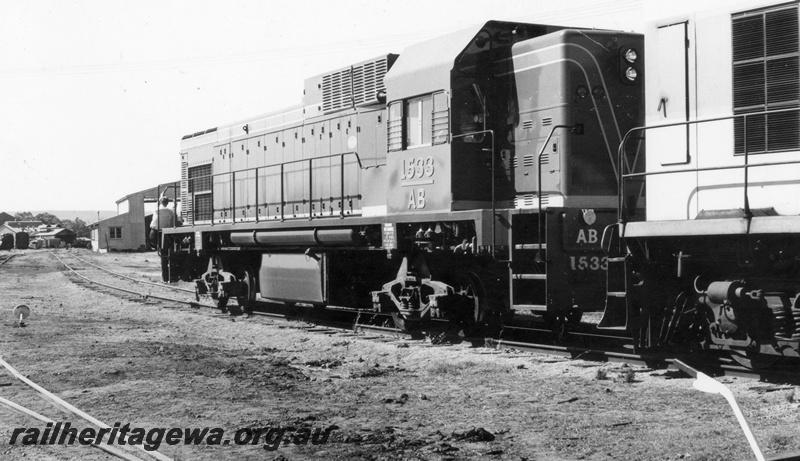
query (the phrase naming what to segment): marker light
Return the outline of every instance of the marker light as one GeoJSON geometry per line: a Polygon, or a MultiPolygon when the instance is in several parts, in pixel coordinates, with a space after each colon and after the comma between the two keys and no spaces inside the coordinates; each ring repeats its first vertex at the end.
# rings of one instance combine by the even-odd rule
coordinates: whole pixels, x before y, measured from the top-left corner
{"type": "Polygon", "coordinates": [[[638,72],[634,68],[630,67],[628,67],[625,72],[625,74],[626,78],[632,82],[636,80],[638,76],[638,72]]]}
{"type": "Polygon", "coordinates": [[[631,49],[628,49],[624,54],[625,59],[630,63],[634,63],[637,60],[638,56],[635,50],[631,49]]]}

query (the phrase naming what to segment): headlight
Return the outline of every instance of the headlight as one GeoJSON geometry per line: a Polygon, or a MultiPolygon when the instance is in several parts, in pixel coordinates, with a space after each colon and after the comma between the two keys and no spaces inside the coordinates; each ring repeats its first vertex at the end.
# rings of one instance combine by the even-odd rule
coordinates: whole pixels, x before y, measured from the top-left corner
{"type": "Polygon", "coordinates": [[[624,54],[625,59],[630,63],[634,63],[637,60],[638,56],[635,50],[631,49],[628,49],[624,54]]]}
{"type": "Polygon", "coordinates": [[[577,93],[578,97],[582,99],[587,97],[589,92],[587,88],[582,85],[577,88],[577,93]]]}
{"type": "Polygon", "coordinates": [[[632,82],[636,80],[638,76],[638,72],[634,68],[630,67],[628,67],[625,72],[625,74],[626,78],[632,82]]]}

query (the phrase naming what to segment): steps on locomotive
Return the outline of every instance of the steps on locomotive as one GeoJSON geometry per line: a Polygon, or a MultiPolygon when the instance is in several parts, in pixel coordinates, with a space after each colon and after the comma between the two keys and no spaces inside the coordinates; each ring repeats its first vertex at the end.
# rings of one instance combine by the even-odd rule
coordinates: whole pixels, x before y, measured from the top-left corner
{"type": "Polygon", "coordinates": [[[612,241],[609,247],[609,256],[607,260],[606,283],[606,301],[603,315],[597,327],[598,329],[626,331],[629,327],[629,303],[631,302],[629,290],[630,276],[630,257],[624,245],[620,240],[615,228],[612,228],[612,241]]]}
{"type": "Polygon", "coordinates": [[[509,289],[511,308],[518,311],[528,311],[536,313],[547,312],[547,261],[546,225],[547,216],[543,215],[541,221],[541,229],[537,214],[520,214],[512,216],[510,233],[511,249],[510,256],[509,273],[510,285],[509,289]]]}

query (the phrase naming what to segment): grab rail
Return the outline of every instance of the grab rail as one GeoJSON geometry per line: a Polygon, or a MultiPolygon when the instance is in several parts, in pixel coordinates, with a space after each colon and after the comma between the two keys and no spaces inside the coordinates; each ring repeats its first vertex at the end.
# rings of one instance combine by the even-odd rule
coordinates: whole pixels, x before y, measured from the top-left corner
{"type": "MultiPolygon", "coordinates": [[[[385,166],[386,162],[365,166],[357,152],[353,151],[324,156],[300,159],[243,169],[189,178],[178,182],[186,182],[187,189],[196,193],[208,193],[211,204],[209,221],[211,225],[221,222],[215,219],[215,212],[231,212],[231,219],[233,223],[237,222],[236,210],[255,204],[256,212],[254,216],[255,222],[263,221],[259,209],[262,205],[266,209],[277,202],[269,202],[259,203],[260,193],[259,183],[261,179],[267,181],[267,171],[274,168],[280,176],[280,220],[284,222],[287,218],[285,208],[287,204],[286,173],[301,173],[308,182],[308,189],[298,198],[290,203],[300,202],[314,204],[314,174],[315,162],[327,160],[339,159],[339,191],[340,209],[338,215],[340,219],[345,217],[345,200],[352,200],[351,195],[346,194],[345,173],[346,166],[353,163],[346,163],[346,158],[354,157],[359,170],[363,170],[376,167],[385,166]],[[244,175],[248,185],[250,181],[254,181],[254,203],[248,203],[238,206],[236,194],[237,186],[237,175],[240,179],[244,175]],[[230,205],[219,208],[214,208],[215,188],[220,185],[228,188],[231,195],[230,205]],[[307,163],[307,167],[296,171],[287,171],[287,166],[307,163]],[[208,188],[197,192],[193,186],[197,184],[205,184],[200,181],[208,181],[208,188]]],[[[186,210],[192,214],[193,221],[198,220],[196,210],[186,210]]],[[[308,220],[315,219],[309,207],[308,220]]],[[[334,165],[328,165],[333,171],[334,165]]],[[[358,198],[360,194],[353,196],[358,198]]]]}

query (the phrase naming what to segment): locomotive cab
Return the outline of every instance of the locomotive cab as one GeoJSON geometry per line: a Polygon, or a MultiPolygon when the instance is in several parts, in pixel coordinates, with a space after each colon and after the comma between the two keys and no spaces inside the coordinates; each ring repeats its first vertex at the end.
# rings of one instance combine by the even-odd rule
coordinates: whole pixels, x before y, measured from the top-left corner
{"type": "MultiPolygon", "coordinates": [[[[622,134],[643,121],[639,107],[643,92],[643,41],[639,35],[599,31],[582,31],[551,26],[489,22],[477,31],[464,32],[409,48],[403,53],[385,79],[389,104],[389,211],[397,213],[488,208],[537,208],[539,194],[547,207],[615,207],[617,150],[622,134]]],[[[632,168],[644,161],[643,147],[637,146],[622,159],[632,168]]]]}
{"type": "MultiPolygon", "coordinates": [[[[462,241],[437,229],[455,224],[458,214],[476,210],[485,214],[466,235],[477,252],[482,249],[507,264],[506,306],[516,311],[531,311],[551,317],[576,318],[575,309],[600,309],[605,290],[604,270],[607,264],[601,251],[599,235],[616,220],[617,188],[617,163],[624,162],[627,171],[640,171],[644,164],[644,149],[640,144],[618,156],[617,147],[625,131],[642,123],[643,40],[640,35],[492,21],[479,27],[405,49],[385,79],[388,104],[388,163],[387,212],[419,224],[400,225],[407,240],[423,239],[426,235],[445,234],[444,243],[429,246],[426,251],[446,251],[462,241]]],[[[397,279],[378,293],[401,306],[391,288],[425,285],[423,280],[408,280],[408,269],[398,270],[397,279]]],[[[418,272],[435,278],[436,267],[427,260],[416,264],[412,255],[404,262],[418,272]]],[[[643,188],[631,203],[643,206],[643,188]]],[[[439,261],[439,272],[452,261],[439,261]]]]}

